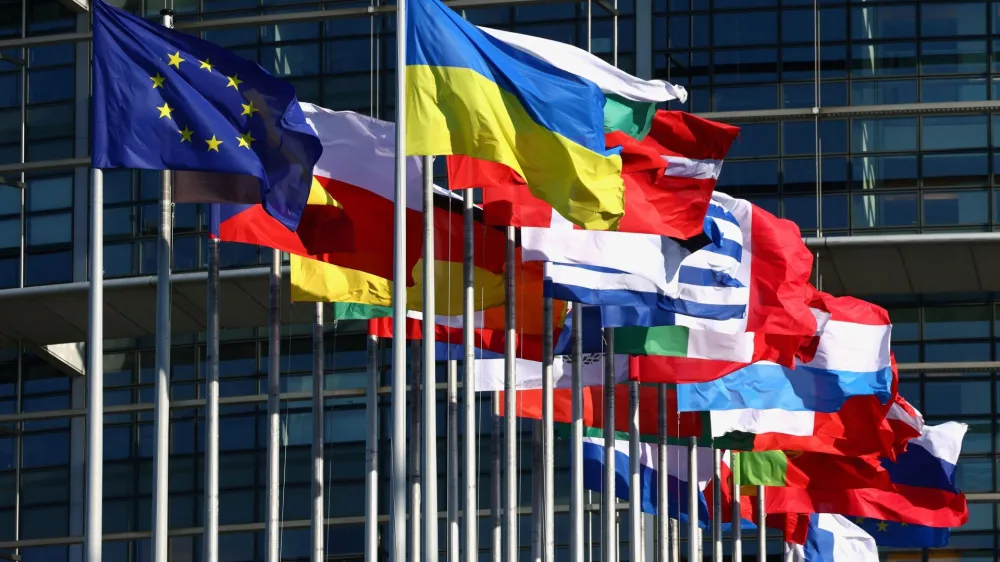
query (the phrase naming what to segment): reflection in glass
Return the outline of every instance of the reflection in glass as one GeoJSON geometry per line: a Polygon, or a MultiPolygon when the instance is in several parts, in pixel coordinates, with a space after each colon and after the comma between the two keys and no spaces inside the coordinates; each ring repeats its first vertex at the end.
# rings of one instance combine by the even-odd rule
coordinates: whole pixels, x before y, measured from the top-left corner
{"type": "Polygon", "coordinates": [[[972,77],[970,78],[958,78],[936,79],[925,78],[921,82],[921,101],[927,103],[970,101],[985,101],[988,95],[987,86],[987,78],[972,77]]]}
{"type": "MultiPolygon", "coordinates": [[[[731,87],[715,87],[712,92],[713,96],[714,111],[735,111],[765,109],[773,109],[777,107],[777,84],[766,85],[731,87]]],[[[692,100],[692,111],[700,111],[692,100]]]]}
{"type": "Polygon", "coordinates": [[[916,74],[917,59],[915,43],[903,43],[853,44],[851,55],[851,76],[855,78],[908,75],[916,74]]]}
{"type": "Polygon", "coordinates": [[[713,14],[714,45],[718,47],[772,44],[778,43],[778,36],[777,13],[773,11],[764,11],[762,12],[734,13],[717,12],[713,14]]]}
{"type": "Polygon", "coordinates": [[[939,339],[985,338],[990,336],[991,318],[991,313],[989,305],[976,305],[972,306],[925,306],[924,311],[924,339],[939,339]]]}
{"type": "Polygon", "coordinates": [[[923,187],[949,187],[972,186],[984,186],[989,183],[987,154],[983,153],[959,154],[926,154],[922,155],[923,179],[923,187]]]}
{"type": "Polygon", "coordinates": [[[881,5],[869,6],[863,5],[854,7],[851,11],[851,36],[855,39],[882,39],[909,38],[916,36],[916,5],[881,5]]]}
{"type": "Polygon", "coordinates": [[[967,116],[925,116],[921,117],[922,131],[922,148],[929,150],[941,150],[975,148],[981,148],[987,146],[988,139],[987,132],[987,115],[969,115],[967,116]]]}
{"type": "Polygon", "coordinates": [[[909,154],[909,156],[861,156],[852,158],[852,190],[895,189],[917,187],[917,157],[909,154]]]}
{"type": "Polygon", "coordinates": [[[904,151],[916,149],[917,123],[915,117],[894,117],[890,118],[852,119],[852,152],[858,152],[904,151]]]}
{"type": "Polygon", "coordinates": [[[923,192],[923,205],[924,223],[929,226],[974,225],[988,223],[988,195],[986,190],[976,190],[972,191],[923,192]]]}
{"type": "Polygon", "coordinates": [[[923,41],[921,45],[921,74],[961,74],[986,73],[988,56],[985,41],[923,41]]]}
{"type": "MultiPolygon", "coordinates": [[[[991,413],[992,382],[987,379],[975,379],[967,377],[952,379],[929,379],[925,381],[925,415],[944,416],[987,414],[991,413]]],[[[960,361],[964,359],[956,357],[953,361],[960,361]]]]}
{"type": "Polygon", "coordinates": [[[945,36],[982,35],[986,33],[986,2],[944,2],[942,3],[922,3],[920,32],[923,37],[945,36]]]}
{"type": "Polygon", "coordinates": [[[854,193],[852,197],[851,211],[853,228],[873,228],[909,227],[917,225],[917,218],[918,206],[916,193],[882,193],[862,194],[854,193]]]}

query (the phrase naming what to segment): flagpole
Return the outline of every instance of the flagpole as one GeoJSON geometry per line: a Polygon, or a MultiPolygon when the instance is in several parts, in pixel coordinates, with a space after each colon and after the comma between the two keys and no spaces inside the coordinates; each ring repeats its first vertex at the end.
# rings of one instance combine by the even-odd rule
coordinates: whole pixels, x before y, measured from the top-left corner
{"type": "MultiPolygon", "coordinates": [[[[161,174],[160,209],[160,220],[157,251],[157,301],[156,316],[154,426],[155,437],[154,458],[154,495],[152,501],[152,533],[151,538],[152,562],[168,562],[168,546],[169,444],[169,388],[171,341],[171,297],[172,227],[172,171],[164,170],[161,174]]],[[[173,29],[173,10],[165,9],[160,12],[162,26],[173,29]]]]}
{"type": "Polygon", "coordinates": [[[491,501],[492,541],[490,562],[502,562],[503,542],[502,530],[503,526],[503,518],[501,514],[502,490],[502,482],[501,459],[503,447],[501,440],[501,419],[499,401],[499,392],[494,392],[492,396],[492,406],[493,414],[491,432],[491,439],[493,454],[491,501]]]}
{"type": "MultiPolygon", "coordinates": [[[[545,297],[543,301],[543,371],[542,375],[543,397],[542,445],[543,461],[543,500],[542,519],[543,523],[542,544],[542,562],[554,562],[554,425],[553,366],[553,303],[551,298],[545,297]]],[[[547,268],[547,262],[542,268],[547,268]]]]}
{"type": "Polygon", "coordinates": [[[634,380],[629,382],[629,407],[630,425],[629,429],[630,487],[629,505],[630,537],[630,562],[641,562],[643,553],[642,546],[642,503],[639,499],[639,492],[641,488],[640,469],[641,461],[639,422],[640,394],[639,382],[634,380]]]}
{"type": "Polygon", "coordinates": [[[666,562],[670,561],[669,550],[669,540],[670,530],[668,486],[669,482],[668,475],[668,414],[667,405],[668,391],[666,383],[657,384],[658,396],[658,456],[657,487],[658,562],[666,562]]]}
{"type": "Polygon", "coordinates": [[[219,490],[219,328],[219,285],[220,265],[219,260],[220,242],[218,238],[208,237],[208,274],[207,293],[206,362],[208,371],[206,375],[206,386],[205,473],[204,505],[205,513],[205,532],[203,540],[204,556],[205,562],[218,562],[219,490]]]}
{"type": "Polygon", "coordinates": [[[757,522],[758,530],[758,555],[757,560],[761,562],[765,561],[767,556],[766,541],[766,522],[765,499],[765,487],[760,484],[757,488],[758,520],[757,522]]]}
{"type": "Polygon", "coordinates": [[[378,337],[370,334],[367,339],[368,369],[368,378],[366,388],[366,429],[367,449],[366,453],[365,512],[365,553],[364,562],[378,562],[378,497],[379,481],[378,454],[379,432],[378,392],[379,384],[379,368],[378,337]]]}
{"type": "Polygon", "coordinates": [[[279,528],[280,520],[279,485],[280,412],[280,360],[280,295],[281,273],[281,251],[273,248],[270,275],[269,318],[270,322],[268,368],[267,428],[268,432],[267,451],[267,477],[266,562],[279,562],[279,528]]]}
{"type": "Polygon", "coordinates": [[[103,170],[93,168],[91,186],[90,249],[89,325],[87,347],[87,374],[88,379],[87,410],[87,440],[86,487],[87,495],[85,528],[86,532],[86,561],[99,562],[102,558],[103,522],[103,434],[104,428],[103,395],[104,391],[103,338],[103,170]]]}
{"type": "Polygon", "coordinates": [[[424,401],[423,446],[424,530],[425,562],[439,562],[438,541],[437,450],[437,408],[435,325],[435,290],[434,247],[433,157],[423,156],[423,193],[424,203],[423,310],[424,327],[423,338],[423,381],[424,401]]]}
{"type": "Polygon", "coordinates": [[[713,489],[712,531],[713,551],[713,562],[723,562],[722,525],[721,471],[722,449],[713,448],[713,489]]]}
{"type": "Polygon", "coordinates": [[[477,501],[478,473],[476,457],[477,430],[476,426],[477,410],[475,371],[474,336],[474,218],[473,210],[474,189],[468,189],[463,199],[463,228],[464,232],[463,251],[463,333],[464,382],[463,393],[465,415],[464,434],[465,439],[464,462],[465,483],[464,528],[466,547],[465,562],[478,562],[479,549],[478,536],[478,527],[479,523],[477,501]]]}
{"type": "Polygon", "coordinates": [[[515,228],[508,226],[506,246],[505,353],[505,374],[504,387],[505,407],[504,417],[506,442],[504,457],[506,488],[504,511],[506,534],[506,553],[505,562],[518,562],[517,517],[517,507],[518,503],[517,488],[518,479],[517,460],[518,447],[517,441],[515,353],[516,326],[515,245],[515,228]]]}
{"type": "Polygon", "coordinates": [[[531,562],[542,562],[542,546],[544,529],[542,512],[543,508],[543,473],[542,469],[543,461],[542,440],[541,436],[542,430],[542,421],[536,420],[531,422],[532,432],[531,436],[532,454],[531,484],[532,488],[531,499],[531,522],[532,526],[531,545],[531,562]]]}
{"type": "Polygon", "coordinates": [[[672,557],[671,562],[680,562],[679,537],[679,519],[669,519],[669,526],[670,542],[672,557]]]}
{"type": "Polygon", "coordinates": [[[688,447],[689,462],[688,473],[688,518],[689,522],[688,527],[688,560],[699,560],[699,551],[698,532],[700,529],[698,523],[698,509],[699,505],[698,500],[699,496],[698,481],[697,439],[694,437],[690,437],[688,447]]]}
{"type": "MultiPolygon", "coordinates": [[[[420,342],[413,340],[411,344],[411,358],[412,364],[410,405],[411,409],[410,416],[411,431],[410,438],[410,497],[409,518],[411,545],[412,550],[409,554],[409,562],[421,562],[421,547],[422,539],[420,523],[422,515],[421,506],[422,462],[421,452],[423,443],[421,438],[423,421],[422,410],[423,395],[422,390],[423,377],[422,364],[422,355],[420,351],[420,342]]],[[[405,337],[405,319],[399,331],[394,330],[393,337],[405,337]]]]}
{"type": "MultiPolygon", "coordinates": [[[[312,471],[312,562],[325,562],[324,549],[325,524],[324,509],[324,458],[325,400],[323,395],[325,378],[324,357],[324,302],[315,303],[313,334],[313,383],[312,412],[313,416],[312,471]]],[[[336,328],[336,319],[333,324],[336,328]]]]}
{"type": "Polygon", "coordinates": [[[740,504],[739,470],[737,457],[738,453],[734,451],[731,453],[732,467],[731,476],[732,498],[732,538],[733,562],[742,562],[742,541],[741,537],[742,525],[742,514],[740,504]]]}
{"type": "Polygon", "coordinates": [[[617,554],[616,512],[615,467],[615,387],[614,354],[614,329],[603,329],[604,339],[604,392],[605,398],[603,424],[604,424],[605,458],[603,490],[602,494],[604,527],[602,535],[603,554],[601,562],[616,562],[617,554]]]}
{"type": "Polygon", "coordinates": [[[571,437],[571,503],[570,507],[571,517],[571,562],[584,562],[584,497],[582,439],[583,434],[582,397],[583,392],[582,381],[582,305],[575,304],[572,311],[572,390],[571,394],[572,406],[571,437]]]}
{"type": "Polygon", "coordinates": [[[393,264],[393,292],[392,299],[394,336],[392,340],[392,380],[391,389],[392,435],[391,478],[392,497],[390,514],[393,545],[390,562],[402,562],[406,561],[406,384],[406,342],[405,335],[407,270],[405,242],[406,230],[406,56],[406,0],[396,0],[396,58],[397,63],[395,93],[395,160],[393,264]]]}
{"type": "Polygon", "coordinates": [[[447,421],[448,441],[447,496],[447,515],[448,519],[447,538],[447,562],[459,562],[459,464],[458,419],[459,408],[458,397],[458,360],[448,359],[447,364],[447,393],[448,415],[447,421]]]}

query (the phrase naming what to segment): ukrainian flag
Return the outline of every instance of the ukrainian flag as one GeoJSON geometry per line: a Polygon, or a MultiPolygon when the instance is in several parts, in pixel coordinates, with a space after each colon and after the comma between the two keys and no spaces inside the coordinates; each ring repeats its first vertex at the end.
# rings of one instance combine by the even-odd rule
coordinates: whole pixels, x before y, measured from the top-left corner
{"type": "Polygon", "coordinates": [[[605,150],[604,115],[605,96],[596,84],[557,68],[540,59],[489,36],[437,0],[410,0],[407,4],[406,91],[407,155],[464,155],[508,165],[525,179],[533,195],[547,202],[572,223],[589,230],[615,230],[624,212],[624,187],[621,175],[622,164],[617,150],[605,150]]]}

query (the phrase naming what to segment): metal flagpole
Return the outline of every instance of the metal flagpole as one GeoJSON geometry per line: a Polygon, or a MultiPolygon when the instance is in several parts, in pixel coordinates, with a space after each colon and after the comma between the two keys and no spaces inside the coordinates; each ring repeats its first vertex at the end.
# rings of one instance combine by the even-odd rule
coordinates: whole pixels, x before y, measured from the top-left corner
{"type": "Polygon", "coordinates": [[[766,522],[765,499],[765,487],[760,484],[757,488],[758,519],[757,523],[758,531],[758,554],[757,558],[758,562],[764,562],[767,556],[766,541],[766,522]]]}
{"type": "Polygon", "coordinates": [[[721,449],[713,448],[713,483],[712,494],[713,498],[712,523],[713,562],[723,562],[722,527],[721,467],[722,453],[721,449]]]}
{"type": "MultiPolygon", "coordinates": [[[[421,546],[422,540],[420,523],[422,515],[421,510],[421,498],[422,469],[421,454],[422,446],[421,429],[423,421],[422,410],[423,395],[421,391],[423,382],[422,360],[419,341],[411,341],[412,368],[411,379],[411,405],[410,422],[411,426],[410,447],[410,495],[409,522],[410,526],[411,550],[409,557],[409,562],[421,562],[421,546]]],[[[394,337],[406,337],[402,327],[399,332],[394,330],[394,337]]]]}
{"type": "Polygon", "coordinates": [[[584,562],[584,496],[582,439],[583,433],[582,396],[583,392],[582,381],[582,305],[574,304],[572,313],[572,391],[571,454],[571,502],[570,506],[571,528],[571,562],[584,562]]]}
{"type": "Polygon", "coordinates": [[[691,561],[699,559],[699,550],[698,531],[700,530],[697,524],[698,516],[698,500],[699,494],[697,473],[698,475],[697,440],[695,437],[689,438],[688,453],[689,458],[688,475],[688,516],[689,520],[688,531],[688,560],[691,561]]]}
{"type": "Polygon", "coordinates": [[[603,553],[601,562],[616,562],[617,554],[617,530],[615,476],[615,383],[614,360],[614,329],[604,329],[604,386],[605,404],[603,422],[604,426],[605,454],[604,480],[602,493],[603,513],[603,524],[602,541],[603,553]]]}
{"type": "Polygon", "coordinates": [[[503,447],[501,440],[501,421],[499,401],[499,392],[494,392],[492,397],[493,413],[491,435],[493,454],[491,502],[492,537],[490,562],[502,562],[503,538],[502,532],[503,518],[501,514],[502,492],[502,482],[501,459],[503,447]]]}
{"type": "Polygon", "coordinates": [[[459,464],[458,419],[459,408],[458,399],[458,361],[449,359],[447,363],[447,392],[448,414],[447,422],[448,436],[447,500],[447,515],[448,519],[447,538],[447,562],[459,562],[459,464]]]}
{"type": "Polygon", "coordinates": [[[678,519],[669,519],[670,549],[672,556],[672,562],[680,562],[679,535],[679,526],[680,524],[678,519]]]}
{"type": "Polygon", "coordinates": [[[551,298],[543,298],[543,362],[542,385],[543,389],[542,453],[543,483],[542,506],[542,562],[554,562],[554,424],[553,367],[553,303],[551,298]]]}
{"type": "Polygon", "coordinates": [[[312,475],[312,562],[325,562],[324,549],[325,528],[324,507],[324,458],[325,400],[323,395],[325,378],[324,357],[324,303],[318,301],[315,305],[313,333],[313,383],[312,412],[313,416],[312,475]]]}
{"type": "Polygon", "coordinates": [[[270,294],[269,311],[270,329],[269,338],[267,424],[268,435],[267,448],[267,477],[266,562],[279,562],[279,528],[280,520],[279,485],[280,419],[280,381],[279,377],[280,357],[280,296],[281,274],[281,252],[273,248],[270,272],[270,294]]]}
{"type": "MultiPolygon", "coordinates": [[[[477,411],[474,344],[474,221],[473,208],[474,194],[470,188],[465,194],[463,202],[463,227],[464,233],[463,256],[463,329],[464,382],[463,393],[465,415],[464,434],[465,445],[464,456],[465,489],[464,518],[464,530],[466,549],[465,562],[478,562],[479,547],[478,542],[478,511],[477,502],[478,472],[476,462],[476,448],[477,438],[476,417],[477,411]]],[[[498,436],[494,433],[494,440],[498,436]]]]}
{"type": "Polygon", "coordinates": [[[392,380],[391,389],[392,435],[391,479],[392,497],[390,514],[393,543],[391,562],[404,562],[406,558],[406,376],[405,322],[406,314],[406,283],[409,272],[406,267],[405,235],[406,231],[406,89],[406,0],[396,0],[396,60],[400,62],[396,70],[395,99],[395,153],[394,220],[393,293],[392,299],[394,336],[392,340],[392,380]]]}
{"type": "Polygon", "coordinates": [[[732,469],[731,473],[732,499],[732,549],[733,553],[732,562],[742,562],[742,552],[741,527],[742,517],[740,503],[739,469],[737,457],[738,453],[732,451],[731,455],[732,469]]]}
{"type": "Polygon", "coordinates": [[[424,323],[423,358],[422,362],[424,374],[422,378],[424,395],[423,452],[424,524],[424,544],[425,550],[424,561],[429,562],[438,562],[439,554],[438,545],[437,446],[436,370],[435,323],[435,296],[433,194],[433,157],[424,155],[423,163],[424,241],[423,272],[424,277],[423,294],[423,319],[424,323]]]}
{"type": "MultiPolygon", "coordinates": [[[[161,173],[160,212],[157,252],[157,297],[156,316],[154,426],[155,436],[154,459],[154,493],[152,501],[152,531],[151,538],[152,562],[168,562],[168,533],[169,455],[169,423],[170,419],[169,396],[171,340],[171,304],[172,220],[172,173],[168,170],[161,173]]],[[[164,9],[160,12],[162,26],[173,29],[173,10],[164,9]]]]}
{"type": "Polygon", "coordinates": [[[515,227],[507,227],[506,254],[505,344],[504,417],[506,442],[504,457],[506,492],[504,511],[506,534],[506,553],[505,562],[518,562],[517,517],[517,488],[518,482],[517,441],[515,353],[516,326],[515,305],[516,296],[515,275],[515,227]]]}
{"type": "Polygon", "coordinates": [[[630,534],[629,545],[631,562],[641,562],[643,553],[642,520],[641,502],[638,498],[641,487],[640,472],[641,460],[639,422],[640,392],[638,381],[629,381],[629,413],[630,417],[629,438],[630,477],[629,520],[630,524],[629,529],[630,534]]]}
{"type": "Polygon", "coordinates": [[[542,512],[543,506],[542,441],[541,435],[542,431],[542,421],[532,421],[532,431],[531,439],[532,447],[532,466],[531,477],[532,481],[531,510],[532,533],[531,540],[531,562],[542,562],[542,546],[544,530],[542,512]]]}
{"type": "Polygon", "coordinates": [[[219,261],[220,241],[211,236],[208,241],[208,260],[206,354],[206,360],[208,371],[206,375],[206,387],[205,474],[204,507],[205,511],[204,558],[205,562],[218,562],[219,490],[219,329],[219,285],[220,265],[219,261]]]}
{"type": "Polygon", "coordinates": [[[668,424],[667,404],[668,390],[666,384],[660,383],[658,387],[658,456],[657,487],[658,558],[658,562],[669,562],[669,539],[670,531],[669,527],[668,494],[668,424]]]}
{"type": "Polygon", "coordinates": [[[366,427],[367,445],[365,493],[366,497],[365,508],[365,553],[364,562],[378,562],[378,496],[379,482],[378,465],[379,417],[378,406],[379,368],[378,337],[370,334],[367,339],[368,367],[368,379],[366,389],[366,427]]]}
{"type": "Polygon", "coordinates": [[[103,432],[104,428],[103,397],[103,218],[103,170],[93,168],[91,185],[90,248],[89,325],[87,347],[87,375],[88,379],[87,406],[87,439],[86,488],[87,495],[85,528],[86,534],[86,561],[99,562],[102,558],[103,508],[103,432]]]}

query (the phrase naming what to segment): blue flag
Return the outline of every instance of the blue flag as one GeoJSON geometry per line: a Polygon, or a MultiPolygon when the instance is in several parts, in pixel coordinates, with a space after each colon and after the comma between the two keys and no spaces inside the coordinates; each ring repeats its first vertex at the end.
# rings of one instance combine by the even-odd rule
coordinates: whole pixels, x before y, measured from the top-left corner
{"type": "Polygon", "coordinates": [[[233,195],[238,200],[206,200],[202,202],[262,204],[268,213],[291,230],[296,230],[311,189],[313,168],[323,151],[320,140],[307,122],[291,85],[266,73],[260,66],[209,42],[146,21],[106,4],[103,0],[93,0],[93,98],[92,159],[94,168],[130,168],[208,172],[252,176],[259,179],[259,200],[247,201],[242,193],[233,195]]]}
{"type": "Polygon", "coordinates": [[[885,547],[914,548],[940,548],[948,545],[950,537],[950,528],[936,528],[919,525],[877,520],[868,518],[855,517],[850,519],[857,525],[874,538],[877,545],[885,547]]]}

